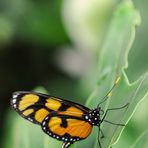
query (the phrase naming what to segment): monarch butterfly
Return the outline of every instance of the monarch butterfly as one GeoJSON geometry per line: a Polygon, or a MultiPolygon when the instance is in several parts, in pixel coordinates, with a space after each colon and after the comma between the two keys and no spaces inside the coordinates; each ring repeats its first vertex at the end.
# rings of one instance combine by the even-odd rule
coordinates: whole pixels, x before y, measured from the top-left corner
{"type": "MultiPolygon", "coordinates": [[[[82,140],[88,137],[90,134],[92,130],[93,126],[98,126],[99,132],[99,133],[102,133],[102,137],[103,136],[103,132],[100,128],[101,123],[104,121],[113,124],[121,126],[125,126],[122,124],[118,124],[105,120],[108,111],[111,110],[120,109],[125,107],[129,104],[124,105],[123,107],[117,108],[107,109],[105,113],[104,112],[99,105],[108,99],[113,89],[119,81],[120,78],[118,78],[113,86],[107,94],[95,109],[90,109],[82,105],[56,97],[39,93],[27,91],[22,91],[14,92],[12,96],[11,103],[11,105],[15,110],[17,112],[24,118],[36,124],[40,125],[43,131],[50,136],[58,140],[63,141],[63,143],[62,148],[67,148],[72,144],[77,141],[82,140]],[[103,116],[102,118],[100,117],[103,116]]],[[[101,143],[98,139],[99,146],[101,147],[101,143]]]]}

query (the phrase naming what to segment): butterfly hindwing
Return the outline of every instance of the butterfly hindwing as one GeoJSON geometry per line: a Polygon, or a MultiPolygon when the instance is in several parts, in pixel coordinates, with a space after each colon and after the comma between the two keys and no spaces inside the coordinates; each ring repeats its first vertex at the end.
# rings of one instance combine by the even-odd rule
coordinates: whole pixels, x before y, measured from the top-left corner
{"type": "Polygon", "coordinates": [[[48,115],[44,120],[41,125],[44,132],[50,136],[57,139],[62,141],[67,142],[74,143],[72,142],[78,141],[84,139],[88,137],[92,130],[92,124],[89,122],[84,120],[83,118],[59,114],[59,112],[55,112],[55,113],[48,115]]]}
{"type": "Polygon", "coordinates": [[[52,112],[54,111],[58,111],[64,115],[67,115],[81,117],[90,110],[84,106],[81,105],[76,103],[55,97],[38,93],[33,92],[19,91],[21,92],[17,92],[13,93],[13,97],[11,101],[11,104],[12,106],[21,116],[30,121],[37,124],[41,124],[42,122],[45,118],[47,116],[52,112]]]}

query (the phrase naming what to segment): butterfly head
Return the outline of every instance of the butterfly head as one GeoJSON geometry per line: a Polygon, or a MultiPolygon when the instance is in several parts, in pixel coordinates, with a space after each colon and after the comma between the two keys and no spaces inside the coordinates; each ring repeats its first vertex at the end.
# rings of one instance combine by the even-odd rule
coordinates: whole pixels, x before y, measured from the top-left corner
{"type": "Polygon", "coordinates": [[[89,110],[91,111],[87,114],[86,114],[84,118],[90,122],[91,122],[92,125],[99,126],[101,123],[100,115],[103,115],[105,113],[103,111],[100,107],[92,110],[89,110]]]}

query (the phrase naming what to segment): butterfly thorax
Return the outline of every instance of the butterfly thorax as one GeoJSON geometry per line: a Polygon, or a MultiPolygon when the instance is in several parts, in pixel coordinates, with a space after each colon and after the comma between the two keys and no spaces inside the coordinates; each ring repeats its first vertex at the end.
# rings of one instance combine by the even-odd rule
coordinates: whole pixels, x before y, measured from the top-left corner
{"type": "Polygon", "coordinates": [[[88,114],[85,114],[84,119],[85,117],[85,120],[89,121],[92,125],[97,126],[99,126],[101,123],[100,114],[101,116],[102,112],[101,108],[95,108],[97,109],[90,110],[88,114]]]}

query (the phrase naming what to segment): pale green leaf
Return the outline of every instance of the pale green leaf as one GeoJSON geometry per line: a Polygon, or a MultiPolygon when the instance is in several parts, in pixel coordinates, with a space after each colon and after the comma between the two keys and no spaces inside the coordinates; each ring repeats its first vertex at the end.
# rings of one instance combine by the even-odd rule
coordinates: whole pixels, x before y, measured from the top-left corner
{"type": "MultiPolygon", "coordinates": [[[[128,64],[127,58],[129,50],[133,42],[135,35],[135,26],[140,23],[140,18],[139,14],[134,7],[131,1],[128,0],[121,3],[117,8],[114,13],[110,26],[107,37],[101,50],[99,58],[99,64],[98,85],[95,90],[89,98],[87,102],[87,106],[91,107],[95,107],[111,87],[115,81],[116,77],[122,74],[121,80],[119,85],[114,92],[112,97],[106,102],[105,106],[101,106],[104,110],[108,108],[115,108],[123,106],[129,102],[129,107],[116,111],[112,111],[107,115],[106,119],[113,122],[118,123],[127,123],[134,111],[136,106],[141,99],[145,96],[148,90],[148,84],[147,73],[139,79],[139,80],[132,84],[129,83],[126,75],[123,68],[127,68],[128,64]]],[[[105,138],[100,140],[101,142],[102,148],[106,148],[114,144],[118,139],[124,127],[114,126],[107,123],[103,123],[101,127],[105,135],[105,138]]],[[[81,147],[89,148],[90,145],[95,148],[99,147],[97,142],[98,138],[98,131],[95,129],[93,133],[86,140],[81,142],[76,145],[78,148],[81,147]]]]}
{"type": "Polygon", "coordinates": [[[146,131],[142,134],[141,135],[130,148],[147,148],[148,146],[148,130],[146,131]]]}
{"type": "MultiPolygon", "coordinates": [[[[89,98],[86,104],[88,107],[93,108],[99,103],[101,99],[111,87],[115,81],[115,78],[122,74],[120,83],[114,91],[112,97],[105,103],[101,107],[105,110],[108,108],[120,107],[129,102],[129,107],[120,110],[114,111],[109,112],[106,118],[108,120],[117,123],[127,123],[131,117],[138,103],[143,99],[146,94],[148,90],[148,74],[143,75],[140,79],[135,82],[130,84],[124,70],[128,65],[127,57],[130,48],[133,42],[135,35],[135,26],[140,23],[140,18],[138,13],[130,0],[126,0],[119,5],[114,12],[107,35],[100,53],[99,52],[98,75],[98,82],[96,88],[89,98]]],[[[43,133],[40,127],[26,121],[20,117],[13,116],[11,119],[15,120],[11,128],[12,128],[11,144],[4,148],[48,148],[53,147],[57,148],[61,147],[61,143],[56,140],[51,138],[43,133]]],[[[100,140],[101,142],[102,148],[106,148],[112,145],[117,141],[121,134],[124,127],[115,126],[107,123],[103,123],[101,127],[105,135],[105,138],[100,140]]],[[[97,128],[94,128],[92,134],[85,140],[71,146],[72,147],[79,148],[83,147],[88,148],[95,148],[99,147],[97,143],[98,138],[97,136],[98,132],[97,128]]],[[[38,88],[37,91],[47,93],[43,88],[38,88]]]]}

